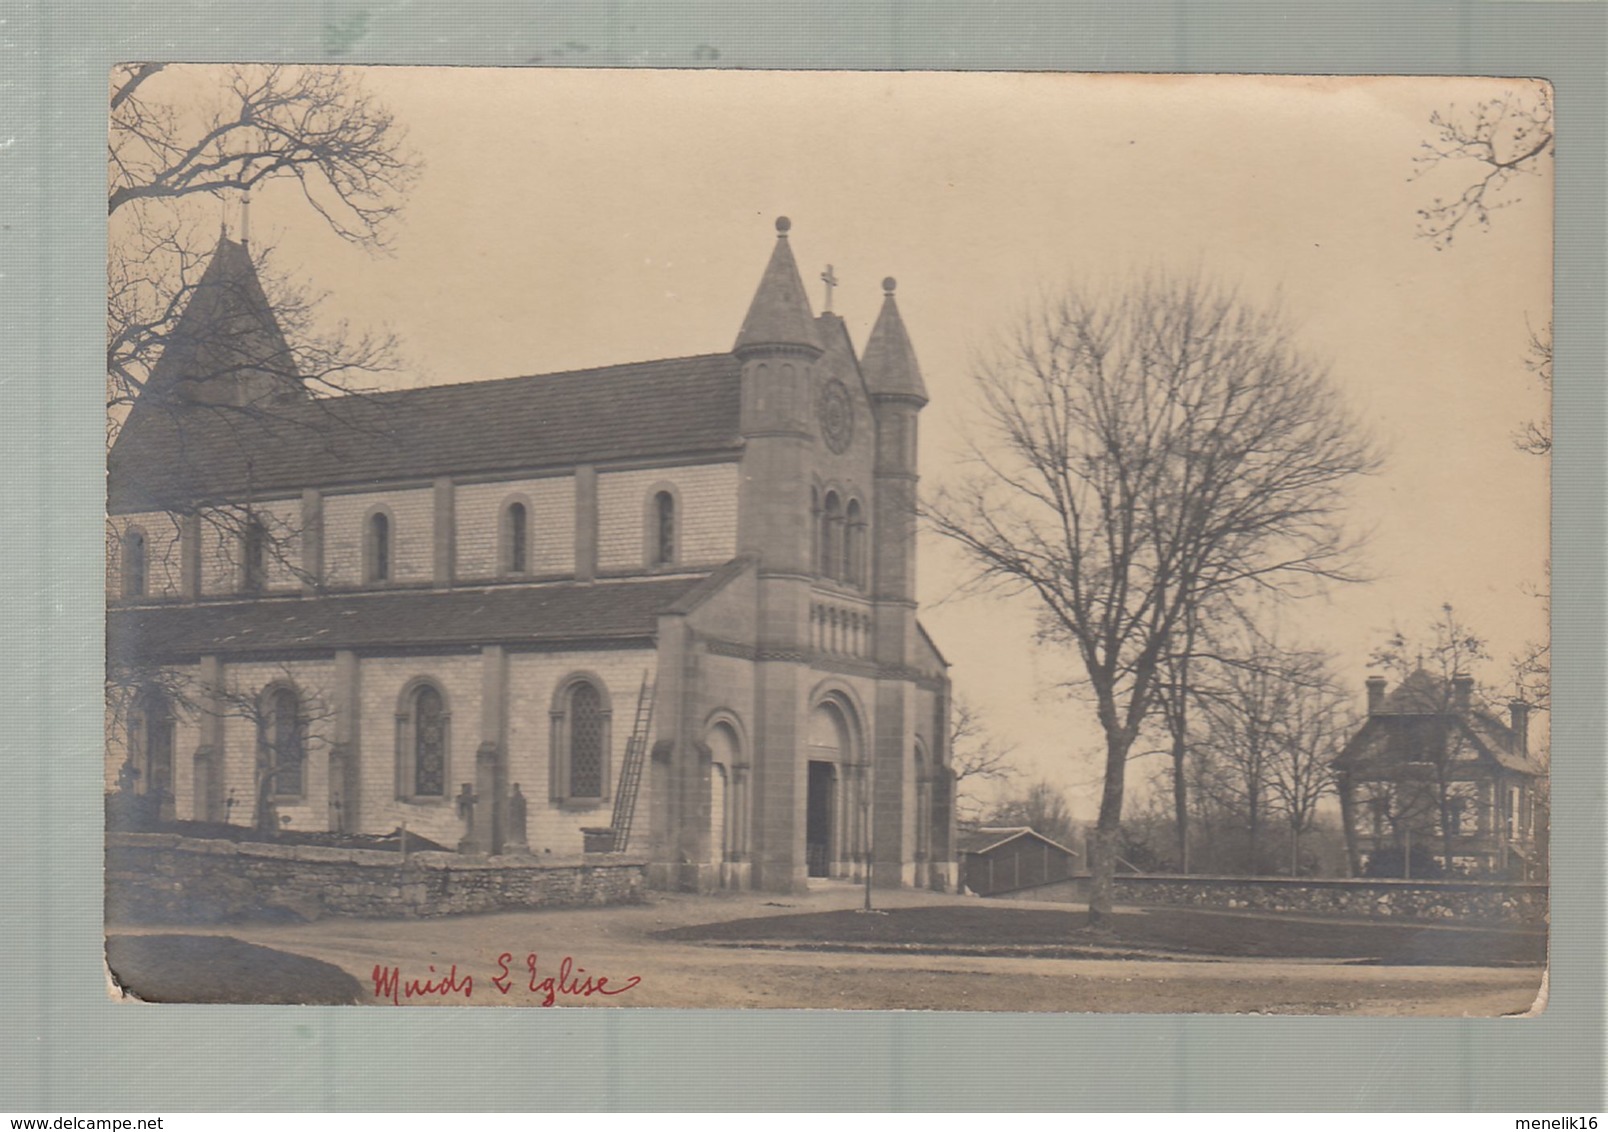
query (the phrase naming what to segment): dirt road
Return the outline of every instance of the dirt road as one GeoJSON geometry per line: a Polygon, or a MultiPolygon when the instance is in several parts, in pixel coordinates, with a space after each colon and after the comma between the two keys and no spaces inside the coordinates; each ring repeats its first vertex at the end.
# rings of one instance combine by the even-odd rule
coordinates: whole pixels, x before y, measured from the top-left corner
{"type": "MultiPolygon", "coordinates": [[[[554,910],[415,921],[333,920],[297,925],[237,925],[204,930],[331,962],[374,988],[376,967],[383,976],[375,1002],[427,1005],[598,1005],[639,1007],[972,1010],[1051,1012],[1230,1013],[1481,1016],[1522,1013],[1534,1003],[1543,977],[1539,968],[1401,967],[1305,960],[1158,961],[881,953],[867,954],[718,947],[653,937],[664,928],[755,916],[857,907],[862,895],[851,886],[832,886],[800,896],[655,894],[645,906],[554,910]],[[383,980],[394,969],[395,987],[383,980]]],[[[927,892],[877,892],[883,908],[962,900],[927,892]]]]}

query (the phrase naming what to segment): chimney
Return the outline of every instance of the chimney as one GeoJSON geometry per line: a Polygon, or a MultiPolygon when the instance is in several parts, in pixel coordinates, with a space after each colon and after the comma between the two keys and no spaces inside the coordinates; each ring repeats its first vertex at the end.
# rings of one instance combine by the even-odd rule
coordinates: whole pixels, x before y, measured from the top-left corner
{"type": "Polygon", "coordinates": [[[1518,753],[1522,755],[1528,755],[1528,724],[1529,706],[1524,700],[1514,699],[1509,704],[1512,731],[1514,735],[1518,753]]]}
{"type": "Polygon", "coordinates": [[[1452,677],[1453,699],[1453,710],[1460,712],[1466,712],[1470,709],[1473,684],[1473,678],[1466,673],[1457,673],[1452,677]]]}
{"type": "Polygon", "coordinates": [[[1367,709],[1370,716],[1380,714],[1383,709],[1385,692],[1387,682],[1384,677],[1373,676],[1366,679],[1367,697],[1367,709]]]}

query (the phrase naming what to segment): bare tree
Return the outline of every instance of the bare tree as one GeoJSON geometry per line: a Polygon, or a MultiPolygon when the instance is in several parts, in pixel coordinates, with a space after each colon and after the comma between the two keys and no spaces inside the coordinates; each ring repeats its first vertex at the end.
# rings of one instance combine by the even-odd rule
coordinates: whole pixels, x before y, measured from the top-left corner
{"type": "Polygon", "coordinates": [[[1339,754],[1353,730],[1344,694],[1333,677],[1327,657],[1308,652],[1291,674],[1290,689],[1268,773],[1267,787],[1271,800],[1286,820],[1290,839],[1290,876],[1298,876],[1303,871],[1302,838],[1316,828],[1319,804],[1338,789],[1331,762],[1339,754]]]}
{"type": "Polygon", "coordinates": [[[1104,786],[1096,834],[1091,840],[1091,923],[1098,924],[1110,910],[1112,855],[1121,820],[1127,762],[1135,739],[1157,705],[1161,667],[1195,612],[1215,600],[1232,604],[1253,593],[1296,595],[1332,579],[1351,579],[1357,542],[1343,529],[1341,510],[1346,482],[1378,461],[1320,366],[1297,350],[1281,317],[1204,280],[1152,277],[1105,295],[1073,292],[1043,305],[977,374],[982,434],[973,438],[976,473],[941,491],[926,512],[932,527],[964,548],[975,569],[974,584],[1034,595],[1040,612],[1041,640],[1073,650],[1105,736],[1104,786]]]}
{"type": "Polygon", "coordinates": [[[1429,206],[1419,210],[1418,235],[1430,240],[1438,250],[1449,247],[1463,225],[1471,220],[1481,230],[1489,227],[1492,212],[1516,203],[1521,199],[1510,186],[1521,177],[1538,175],[1554,153],[1553,110],[1550,85],[1538,82],[1523,90],[1511,90],[1464,108],[1453,106],[1430,115],[1434,136],[1422,143],[1415,161],[1418,178],[1440,165],[1453,165],[1468,175],[1466,185],[1455,196],[1434,198],[1429,206]]]}
{"type": "Polygon", "coordinates": [[[1202,726],[1197,740],[1203,789],[1220,808],[1230,814],[1245,837],[1245,857],[1238,867],[1251,874],[1262,872],[1261,842],[1268,815],[1272,765],[1277,753],[1284,714],[1289,710],[1292,688],[1270,654],[1248,656],[1244,663],[1222,666],[1215,680],[1216,686],[1205,699],[1202,726]]]}
{"type": "Polygon", "coordinates": [[[985,803],[976,791],[984,784],[1004,785],[1018,774],[1011,760],[1016,748],[1002,743],[990,733],[980,710],[963,697],[956,695],[952,702],[950,718],[950,743],[956,795],[956,808],[965,820],[978,820],[984,811],[985,803]]]}
{"type": "Polygon", "coordinates": [[[329,745],[324,729],[336,716],[328,698],[321,690],[297,686],[287,668],[279,679],[263,687],[246,688],[233,681],[221,688],[209,689],[203,701],[206,710],[226,718],[244,719],[251,723],[255,737],[255,757],[253,767],[253,825],[259,833],[270,837],[280,832],[280,820],[276,800],[286,782],[294,782],[299,789],[304,783],[308,759],[314,748],[329,745]]]}
{"type": "MultiPolygon", "coordinates": [[[[1532,374],[1550,397],[1553,380],[1553,347],[1552,326],[1549,319],[1540,329],[1531,328],[1524,364],[1526,369],[1532,374]]],[[[1543,456],[1550,455],[1552,447],[1552,428],[1550,414],[1539,419],[1526,422],[1514,436],[1515,447],[1526,453],[1543,456]]]]}

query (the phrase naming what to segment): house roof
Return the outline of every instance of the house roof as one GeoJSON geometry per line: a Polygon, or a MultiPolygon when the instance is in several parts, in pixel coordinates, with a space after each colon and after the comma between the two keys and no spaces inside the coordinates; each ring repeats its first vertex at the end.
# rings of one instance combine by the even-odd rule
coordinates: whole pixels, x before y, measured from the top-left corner
{"type": "Polygon", "coordinates": [[[319,650],[647,639],[655,636],[658,616],[704,580],[703,576],[442,591],[398,591],[115,609],[108,612],[108,659],[113,665],[175,661],[208,653],[229,655],[319,650]]]}
{"type": "Polygon", "coordinates": [[[740,366],[731,354],[708,355],[370,395],[298,400],[255,412],[228,406],[197,405],[131,416],[110,451],[109,508],[114,513],[172,508],[192,501],[299,491],[303,488],[484,473],[739,449],[740,366]]]}
{"type": "Polygon", "coordinates": [[[957,848],[964,853],[987,853],[1018,839],[1027,838],[1041,842],[1074,857],[1081,857],[1080,853],[1057,842],[1028,827],[984,827],[960,832],[957,836],[957,848]]]}
{"type": "Polygon", "coordinates": [[[1485,764],[1538,778],[1546,771],[1523,750],[1512,728],[1479,707],[1458,711],[1390,711],[1386,700],[1386,711],[1369,717],[1331,764],[1344,769],[1386,770],[1413,762],[1433,761],[1433,753],[1463,748],[1485,764]]]}

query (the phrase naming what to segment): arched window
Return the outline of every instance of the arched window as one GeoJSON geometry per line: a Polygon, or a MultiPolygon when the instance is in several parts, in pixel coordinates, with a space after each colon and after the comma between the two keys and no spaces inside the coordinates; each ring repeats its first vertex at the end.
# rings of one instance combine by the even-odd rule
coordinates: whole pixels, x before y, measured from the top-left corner
{"type": "Polygon", "coordinates": [[[524,502],[514,501],[504,509],[503,531],[504,549],[504,572],[510,574],[526,574],[529,568],[528,537],[528,513],[524,502]]]}
{"type": "Polygon", "coordinates": [[[137,775],[136,788],[138,792],[161,796],[171,794],[173,788],[175,720],[167,696],[159,689],[151,689],[140,696],[130,721],[130,763],[137,775]]]}
{"type": "Polygon", "coordinates": [[[611,715],[605,692],[591,678],[579,677],[562,686],[554,703],[552,740],[552,784],[554,800],[585,805],[599,803],[608,795],[611,715]]]}
{"type": "Polygon", "coordinates": [[[601,699],[594,685],[582,682],[576,685],[570,696],[570,743],[568,752],[570,764],[570,793],[572,797],[601,797],[605,756],[603,745],[603,717],[601,699]]]}
{"type": "Polygon", "coordinates": [[[413,692],[410,735],[410,748],[411,795],[418,797],[446,797],[446,786],[448,719],[442,694],[433,684],[422,684],[413,692]]]}
{"type": "Polygon", "coordinates": [[[145,596],[147,592],[147,549],[146,536],[142,530],[136,527],[126,531],[122,541],[123,595],[132,598],[145,596]]]}
{"type": "Polygon", "coordinates": [[[242,537],[243,588],[249,593],[259,592],[266,587],[268,572],[268,532],[261,518],[251,514],[247,519],[242,537]]]}
{"type": "Polygon", "coordinates": [[[391,565],[392,533],[389,515],[382,511],[378,511],[369,516],[367,525],[365,555],[366,567],[366,580],[371,584],[384,583],[391,579],[391,565]]]}
{"type": "Polygon", "coordinates": [[[842,567],[844,532],[844,514],[841,500],[836,492],[827,492],[823,509],[821,542],[822,550],[822,575],[836,580],[842,576],[842,567]]]}
{"type": "Polygon", "coordinates": [[[858,500],[851,500],[846,511],[844,579],[856,586],[863,586],[865,582],[864,562],[865,526],[861,506],[858,500]]]}
{"type": "Polygon", "coordinates": [[[669,491],[659,491],[653,498],[653,551],[650,563],[655,566],[665,566],[673,564],[676,558],[676,532],[675,499],[669,491]]]}
{"type": "Polygon", "coordinates": [[[262,724],[265,771],[270,777],[270,793],[280,797],[300,797],[304,792],[303,769],[305,758],[304,730],[297,693],[291,687],[280,686],[270,689],[265,699],[262,724]]]}
{"type": "Polygon", "coordinates": [[[396,720],[397,794],[402,800],[445,799],[450,781],[450,714],[445,696],[441,689],[428,679],[420,678],[408,684],[403,690],[399,702],[396,720]]]}

